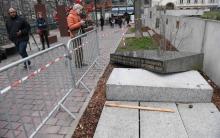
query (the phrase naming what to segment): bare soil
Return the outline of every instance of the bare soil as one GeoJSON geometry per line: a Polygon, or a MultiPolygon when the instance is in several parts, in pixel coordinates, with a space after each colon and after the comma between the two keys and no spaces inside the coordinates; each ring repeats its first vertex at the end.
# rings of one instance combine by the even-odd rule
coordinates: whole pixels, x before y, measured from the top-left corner
{"type": "MultiPolygon", "coordinates": [[[[95,91],[83,115],[80,120],[78,125],[72,137],[73,138],[92,138],[95,132],[103,107],[106,100],[105,95],[105,89],[106,91],[105,85],[114,67],[121,67],[123,66],[109,64],[106,69],[103,75],[102,76],[99,80],[95,91]]],[[[220,88],[217,87],[214,83],[214,82],[209,79],[207,75],[200,71],[201,74],[214,89],[214,93],[213,96],[212,101],[217,107],[220,111],[220,88]]]]}
{"type": "Polygon", "coordinates": [[[78,126],[77,126],[73,135],[72,138],[92,138],[94,134],[95,130],[99,120],[103,107],[106,100],[105,95],[105,85],[114,67],[113,65],[109,64],[106,69],[104,73],[100,79],[99,80],[95,91],[84,113],[79,122],[78,126]]]}

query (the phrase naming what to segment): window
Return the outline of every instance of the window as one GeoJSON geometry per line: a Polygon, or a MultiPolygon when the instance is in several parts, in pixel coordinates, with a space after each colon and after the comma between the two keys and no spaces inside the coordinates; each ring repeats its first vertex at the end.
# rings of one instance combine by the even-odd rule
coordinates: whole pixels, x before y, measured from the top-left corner
{"type": "Polygon", "coordinates": [[[187,0],[188,5],[190,2],[190,0],[187,0]]]}
{"type": "Polygon", "coordinates": [[[194,0],[195,5],[197,2],[198,4],[198,0],[194,0]]]}
{"type": "Polygon", "coordinates": [[[166,20],[166,24],[168,25],[168,17],[166,20]]]}
{"type": "Polygon", "coordinates": [[[155,28],[159,28],[160,20],[159,18],[156,18],[156,21],[155,28]]]}
{"type": "Polygon", "coordinates": [[[152,18],[152,11],[150,11],[150,18],[152,18]]]}
{"type": "Polygon", "coordinates": [[[215,0],[210,0],[210,3],[215,3],[215,0]]]}
{"type": "Polygon", "coordinates": [[[180,0],[180,4],[183,4],[183,0],[180,0]]]}

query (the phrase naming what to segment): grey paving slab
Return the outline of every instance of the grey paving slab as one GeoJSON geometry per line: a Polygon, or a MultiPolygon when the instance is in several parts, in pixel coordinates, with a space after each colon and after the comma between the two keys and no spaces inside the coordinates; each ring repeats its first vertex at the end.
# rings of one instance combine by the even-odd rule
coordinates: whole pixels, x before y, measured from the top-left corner
{"type": "Polygon", "coordinates": [[[116,68],[115,68],[111,74],[107,82],[106,87],[107,87],[106,92],[106,96],[108,100],[142,101],[150,101],[154,102],[158,101],[169,102],[211,102],[211,98],[213,93],[213,89],[197,71],[191,71],[166,75],[154,73],[146,70],[140,69],[116,68]]]}
{"type": "Polygon", "coordinates": [[[139,105],[146,106],[162,108],[167,108],[172,109],[176,112],[175,113],[159,112],[149,111],[145,111],[141,110],[140,113],[140,137],[143,138],[188,138],[186,131],[183,124],[182,125],[182,121],[175,103],[157,103],[150,102],[146,103],[142,103],[139,105]]]}
{"type": "MultiPolygon", "coordinates": [[[[139,138],[139,125],[138,110],[136,109],[131,110],[131,109],[120,108],[112,107],[104,107],[102,113],[97,127],[94,136],[94,138],[139,138]]],[[[120,102],[118,103],[133,105],[138,105],[138,103],[136,102],[120,102]]]]}
{"type": "Polygon", "coordinates": [[[180,104],[178,105],[178,109],[179,111],[185,127],[187,131],[189,138],[220,138],[220,113],[216,107],[213,103],[196,103],[192,104],[180,104]],[[189,105],[192,105],[192,108],[189,108],[189,105]]]}

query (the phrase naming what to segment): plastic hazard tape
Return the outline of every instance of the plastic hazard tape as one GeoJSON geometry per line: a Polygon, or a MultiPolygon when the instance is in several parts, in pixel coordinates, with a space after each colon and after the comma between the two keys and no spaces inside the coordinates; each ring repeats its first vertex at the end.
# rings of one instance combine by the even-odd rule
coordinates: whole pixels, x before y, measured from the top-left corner
{"type": "Polygon", "coordinates": [[[23,82],[33,78],[38,74],[43,71],[47,70],[48,67],[57,62],[58,62],[64,58],[64,56],[62,56],[57,58],[53,61],[52,61],[47,64],[42,66],[38,69],[33,72],[32,72],[27,76],[26,76],[19,80],[14,81],[11,85],[7,87],[2,90],[1,89],[1,94],[4,94],[5,93],[14,87],[16,87],[22,83],[23,82]]]}

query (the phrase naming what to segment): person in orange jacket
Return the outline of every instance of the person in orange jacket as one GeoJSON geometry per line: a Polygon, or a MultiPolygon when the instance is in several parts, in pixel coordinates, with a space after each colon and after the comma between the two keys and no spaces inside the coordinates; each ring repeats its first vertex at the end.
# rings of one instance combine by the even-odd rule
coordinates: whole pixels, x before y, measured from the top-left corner
{"type": "Polygon", "coordinates": [[[69,15],[67,17],[67,22],[70,34],[71,39],[72,38],[76,36],[80,33],[81,25],[82,27],[85,23],[85,21],[81,20],[80,15],[82,12],[83,6],[82,6],[79,4],[75,4],[72,9],[71,11],[70,9],[69,15]]]}
{"type": "MultiPolygon", "coordinates": [[[[85,21],[81,20],[80,15],[82,12],[83,6],[82,6],[79,4],[75,4],[72,9],[71,11],[70,9],[69,15],[67,17],[67,22],[70,34],[71,39],[72,38],[76,37],[76,36],[81,34],[82,30],[81,32],[81,28],[85,23],[85,21]]],[[[83,63],[83,50],[82,45],[81,47],[82,42],[81,38],[78,38],[74,40],[73,45],[76,50],[74,51],[75,59],[75,66],[78,68],[80,68],[85,65],[85,66],[88,64],[83,63]]]]}

